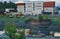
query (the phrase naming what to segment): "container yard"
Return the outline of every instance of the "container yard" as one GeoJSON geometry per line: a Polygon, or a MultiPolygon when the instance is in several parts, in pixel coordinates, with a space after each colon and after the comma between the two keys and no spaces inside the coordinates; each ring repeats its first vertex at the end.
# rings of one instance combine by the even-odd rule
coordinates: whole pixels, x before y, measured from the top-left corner
{"type": "MultiPolygon", "coordinates": [[[[59,15],[55,15],[55,12],[57,12],[57,11],[55,11],[56,10],[56,7],[55,7],[55,1],[23,1],[24,0],[19,1],[15,3],[16,4],[15,6],[17,7],[15,7],[16,9],[14,9],[15,10],[17,9],[17,11],[16,12],[14,12],[13,11],[11,12],[11,11],[9,11],[8,9],[13,9],[13,8],[4,8],[7,9],[6,12],[4,12],[5,13],[0,15],[0,37],[1,39],[60,39],[60,16],[59,15]]],[[[13,2],[10,2],[6,4],[8,4],[13,2]]],[[[12,4],[11,4],[11,7],[12,7],[12,4]]],[[[6,5],[5,7],[9,5],[6,5]]],[[[9,6],[10,6],[10,5],[9,6]]],[[[59,12],[59,11],[58,11],[59,12]]]]}

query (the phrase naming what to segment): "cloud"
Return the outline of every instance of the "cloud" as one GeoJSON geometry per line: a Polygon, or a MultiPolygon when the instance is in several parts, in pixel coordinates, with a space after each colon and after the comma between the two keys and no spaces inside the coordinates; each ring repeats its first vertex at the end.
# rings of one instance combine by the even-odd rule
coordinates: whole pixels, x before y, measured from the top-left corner
{"type": "Polygon", "coordinates": [[[0,0],[1,1],[5,1],[9,2],[10,1],[14,2],[19,1],[55,1],[56,3],[60,3],[60,0],[0,0]]]}
{"type": "Polygon", "coordinates": [[[54,0],[29,0],[32,1],[56,1],[54,0]]]}

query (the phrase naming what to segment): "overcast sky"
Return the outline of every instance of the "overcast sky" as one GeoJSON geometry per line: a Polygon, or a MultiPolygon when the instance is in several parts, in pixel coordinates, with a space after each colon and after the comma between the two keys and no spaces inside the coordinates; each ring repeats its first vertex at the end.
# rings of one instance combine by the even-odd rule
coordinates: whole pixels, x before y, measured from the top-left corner
{"type": "MultiPolygon", "coordinates": [[[[38,0],[38,1],[56,1],[56,3],[60,3],[60,0],[38,0]]],[[[20,0],[0,0],[0,1],[12,1],[12,2],[20,1],[20,0]]],[[[29,0],[23,0],[23,1],[29,1],[29,0]]],[[[30,0],[30,1],[35,1],[35,0],[30,0]]],[[[37,1],[37,0],[36,0],[37,1]]]]}

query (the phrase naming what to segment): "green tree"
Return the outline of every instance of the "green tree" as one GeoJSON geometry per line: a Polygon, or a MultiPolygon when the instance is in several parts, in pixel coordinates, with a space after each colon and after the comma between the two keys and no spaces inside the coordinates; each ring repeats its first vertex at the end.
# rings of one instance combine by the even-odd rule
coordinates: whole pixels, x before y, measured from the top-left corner
{"type": "Polygon", "coordinates": [[[43,17],[40,13],[38,17],[40,21],[43,20],[43,17]]]}
{"type": "Polygon", "coordinates": [[[17,6],[15,3],[11,2],[10,2],[6,5],[8,5],[8,8],[15,8],[16,10],[17,6]]]}
{"type": "Polygon", "coordinates": [[[4,8],[8,8],[8,5],[6,4],[8,4],[5,0],[4,3],[4,8]]]}
{"type": "Polygon", "coordinates": [[[48,15],[44,15],[43,17],[44,19],[48,19],[48,15]]]}
{"type": "Polygon", "coordinates": [[[5,30],[8,35],[10,38],[10,39],[14,39],[15,37],[14,38],[16,31],[16,25],[13,23],[7,23],[5,26],[5,30]]]}
{"type": "Polygon", "coordinates": [[[21,33],[21,39],[25,39],[25,30],[23,28],[23,31],[21,33]]]}
{"type": "Polygon", "coordinates": [[[2,2],[0,2],[0,10],[3,9],[4,9],[4,3],[2,2]]]}
{"type": "Polygon", "coordinates": [[[15,35],[15,39],[25,39],[25,30],[23,28],[21,32],[21,29],[20,32],[19,32],[15,35]]]}

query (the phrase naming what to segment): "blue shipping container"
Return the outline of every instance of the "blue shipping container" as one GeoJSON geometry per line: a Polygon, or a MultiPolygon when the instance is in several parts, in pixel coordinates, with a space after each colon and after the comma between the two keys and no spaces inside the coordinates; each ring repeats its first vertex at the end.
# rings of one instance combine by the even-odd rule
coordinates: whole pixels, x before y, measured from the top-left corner
{"type": "Polygon", "coordinates": [[[52,14],[52,12],[41,12],[44,14],[52,14]]]}

